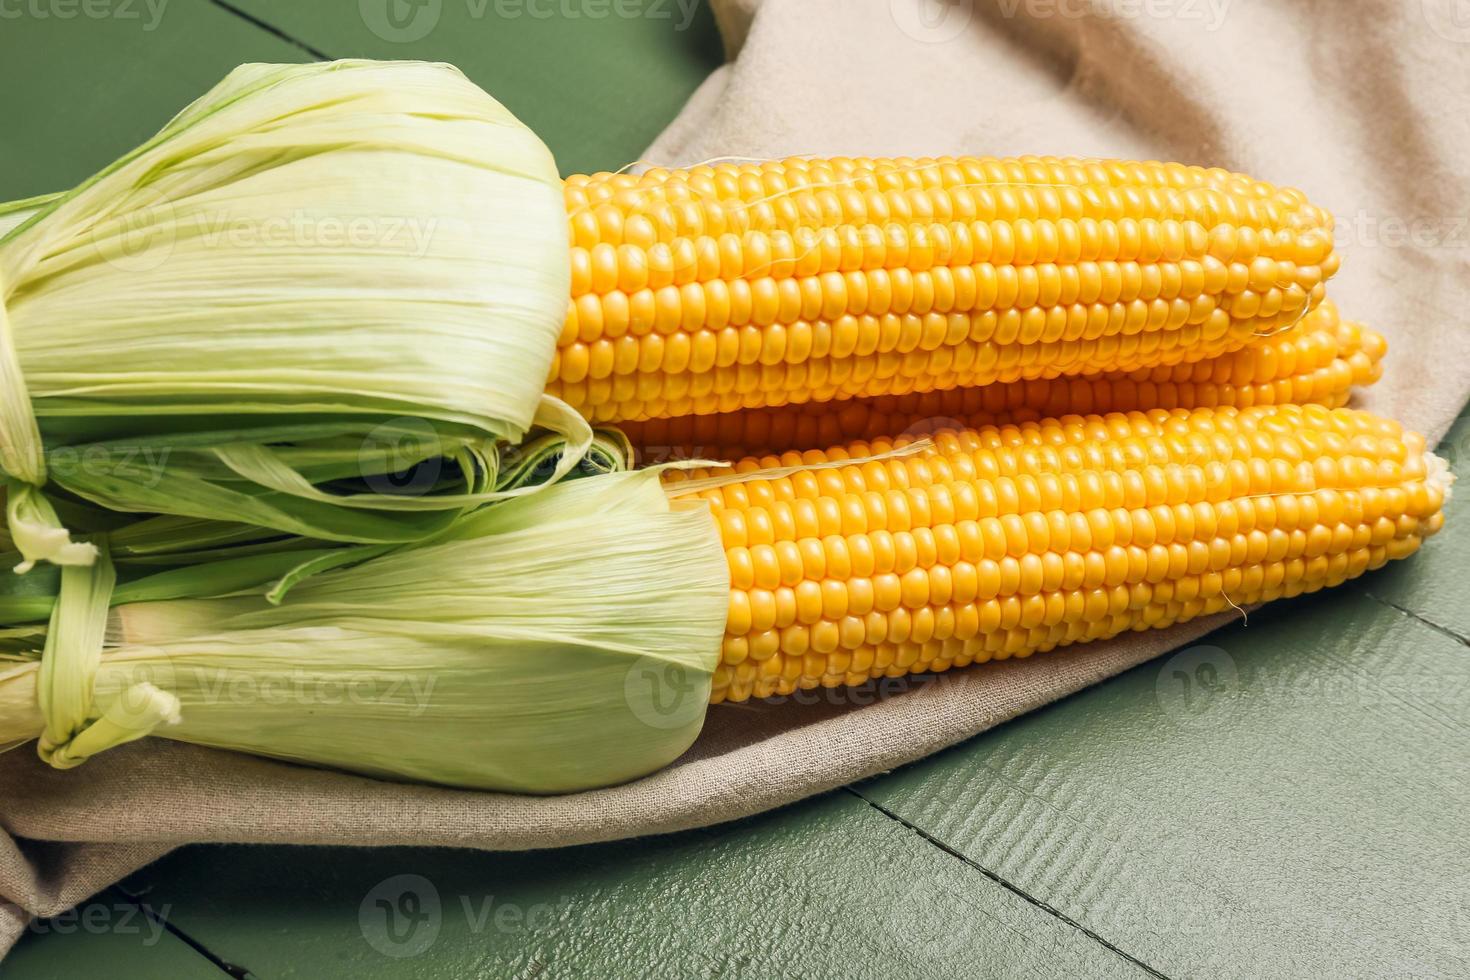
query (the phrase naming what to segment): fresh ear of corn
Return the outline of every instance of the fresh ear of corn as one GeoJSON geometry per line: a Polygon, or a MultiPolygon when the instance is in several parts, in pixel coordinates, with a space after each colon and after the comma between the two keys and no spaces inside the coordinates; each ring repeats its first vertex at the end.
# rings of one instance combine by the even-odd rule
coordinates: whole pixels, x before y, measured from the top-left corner
{"type": "MultiPolygon", "coordinates": [[[[715,673],[713,701],[735,701],[1003,659],[1155,627],[1332,586],[1411,553],[1440,528],[1451,476],[1418,435],[1359,411],[1285,405],[1117,414],[935,433],[933,449],[905,457],[803,471],[701,491],[714,505],[731,569],[730,607],[721,666],[715,673]]],[[[891,450],[903,440],[744,461],[736,471],[857,459],[891,450]]]]}
{"type": "MultiPolygon", "coordinates": [[[[448,65],[338,61],[330,64],[242,66],[142,146],[69,193],[0,208],[0,427],[10,529],[27,562],[86,563],[93,549],[70,540],[40,487],[57,487],[105,510],[237,521],[324,540],[389,543],[416,540],[443,529],[458,511],[497,496],[477,484],[471,461],[492,441],[520,439],[534,423],[570,433],[569,467],[592,435],[581,418],[544,400],[542,386],[565,312],[569,275],[561,179],[544,144],[500,105],[448,65]],[[373,480],[427,459],[466,463],[459,495],[377,493],[373,480]]],[[[83,531],[108,526],[108,515],[92,513],[83,531]]]]}
{"type": "Polygon", "coordinates": [[[1149,369],[852,400],[829,406],[796,405],[620,424],[645,460],[659,462],[669,459],[730,459],[928,432],[940,428],[959,428],[1035,421],[1062,416],[1160,408],[1233,407],[1290,403],[1345,407],[1354,388],[1373,384],[1380,378],[1387,345],[1381,334],[1340,318],[1334,302],[1327,300],[1298,326],[1236,352],[1206,361],[1149,369]]]}
{"type": "MultiPolygon", "coordinates": [[[[42,745],[55,765],[69,765],[143,732],[383,776],[528,792],[562,792],[629,779],[672,761],[699,732],[705,705],[1021,656],[1331,586],[1412,552],[1440,527],[1452,477],[1419,437],[1359,411],[1294,406],[1117,414],[940,433],[906,456],[891,442],[745,461],[711,487],[700,473],[659,486],[657,470],[594,477],[464,516],[445,539],[311,577],[275,607],[258,590],[227,598],[131,604],[107,612],[105,599],[62,608],[51,627],[6,631],[8,669],[0,670],[0,746],[53,730],[37,705],[70,713],[42,745]],[[105,623],[109,642],[98,657],[78,656],[80,639],[99,640],[105,623]]],[[[64,573],[97,576],[102,566],[64,573]]]]}
{"type": "MultiPolygon", "coordinates": [[[[91,609],[109,629],[106,650],[51,643],[43,664],[36,649],[0,659],[0,747],[48,731],[42,755],[63,768],[143,733],[385,777],[518,792],[566,792],[621,782],[662,767],[684,751],[702,727],[728,603],[728,573],[717,527],[701,501],[669,503],[655,470],[590,477],[468,515],[445,539],[310,578],[275,607],[257,590],[233,598],[140,603],[107,610],[106,595],[91,609]]],[[[83,639],[88,623],[62,623],[72,641],[83,639]]],[[[65,569],[73,577],[96,570],[65,569]]]]}
{"type": "Polygon", "coordinates": [[[1009,159],[791,160],[569,178],[565,192],[572,243],[572,301],[547,389],[596,421],[633,421],[816,401],[887,395],[1187,363],[1226,354],[1298,321],[1324,297],[1324,283],[1337,269],[1329,216],[1297,193],[1222,171],[1167,164],[1044,158],[1009,159]]]}

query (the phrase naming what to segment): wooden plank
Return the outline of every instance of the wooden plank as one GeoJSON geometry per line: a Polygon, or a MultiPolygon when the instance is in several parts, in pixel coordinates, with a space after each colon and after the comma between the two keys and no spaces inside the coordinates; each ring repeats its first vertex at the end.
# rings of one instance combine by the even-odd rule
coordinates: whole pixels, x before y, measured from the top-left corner
{"type": "Polygon", "coordinates": [[[413,5],[395,0],[367,0],[354,4],[299,3],[295,0],[237,0],[241,10],[332,57],[417,58],[452,62],[519,116],[549,144],[564,174],[619,168],[635,160],[721,60],[719,39],[707,4],[696,0],[428,0],[413,5]]]}
{"type": "Polygon", "coordinates": [[[1396,563],[1366,580],[1362,587],[1372,595],[1440,627],[1470,644],[1470,587],[1466,576],[1470,573],[1470,412],[1461,417],[1437,450],[1461,478],[1456,493],[1446,508],[1447,522],[1445,531],[1430,541],[1412,561],[1396,563]]]}
{"type": "Polygon", "coordinates": [[[5,93],[5,136],[0,141],[0,201],[20,199],[72,187],[147,139],[183,107],[204,93],[240,63],[252,61],[302,61],[311,58],[306,52],[259,29],[207,0],[92,0],[87,4],[13,4],[0,24],[4,45],[0,63],[0,90],[5,93]],[[64,20],[58,12],[74,12],[64,20]]]}
{"type": "Polygon", "coordinates": [[[107,890],[57,919],[34,921],[0,968],[5,980],[53,980],[63,977],[169,978],[173,980],[220,980],[224,975],[217,965],[164,928],[163,920],[172,909],[150,903],[146,912],[137,902],[115,890],[107,890]]]}
{"type": "Polygon", "coordinates": [[[909,768],[858,787],[859,793],[1168,976],[1463,976],[1470,972],[1465,898],[1470,888],[1470,728],[1470,657],[1462,644],[1362,595],[1335,594],[1279,605],[1175,655],[1147,665],[909,768]]]}
{"type": "Polygon", "coordinates": [[[1145,971],[1061,920],[1037,908],[848,793],[839,792],[772,814],[710,830],[613,844],[534,853],[492,854],[452,850],[201,847],[187,849],[134,876],[126,886],[175,905],[173,921],[215,953],[262,976],[440,977],[854,978],[1053,977],[1141,977],[1145,971]]]}

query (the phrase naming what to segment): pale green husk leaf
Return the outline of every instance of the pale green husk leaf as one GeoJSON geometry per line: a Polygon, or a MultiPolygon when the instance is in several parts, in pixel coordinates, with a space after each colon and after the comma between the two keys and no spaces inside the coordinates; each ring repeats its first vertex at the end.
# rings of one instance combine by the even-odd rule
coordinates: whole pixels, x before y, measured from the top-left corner
{"type": "MultiPolygon", "coordinates": [[[[351,61],[322,64],[242,66],[143,145],[70,193],[0,206],[0,322],[13,349],[14,404],[3,404],[4,470],[27,483],[52,485],[109,510],[237,521],[330,541],[394,543],[437,534],[467,505],[502,499],[501,491],[467,485],[415,497],[379,490],[373,478],[394,471],[407,425],[423,458],[473,459],[495,443],[519,441],[534,423],[561,431],[578,452],[590,443],[590,430],[542,396],[569,292],[566,223],[559,176],[549,151],[531,131],[450,65],[351,61]],[[367,483],[342,493],[321,483],[350,477],[367,483]],[[21,418],[27,393],[40,429],[21,418]]],[[[40,526],[28,538],[14,537],[29,562],[77,554],[40,526]]]]}
{"type": "MultiPolygon", "coordinates": [[[[178,723],[157,729],[156,735],[380,776],[486,789],[539,793],[567,792],[632,779],[671,762],[692,743],[703,722],[728,607],[728,570],[717,527],[704,502],[670,503],[654,470],[589,477],[469,515],[435,541],[311,576],[274,607],[261,595],[132,604],[114,609],[110,643],[95,674],[98,711],[130,690],[164,691],[179,702],[178,723]]],[[[35,664],[20,662],[0,673],[0,744],[36,734],[35,664]]],[[[18,631],[13,644],[35,643],[35,631],[18,631]]]]}

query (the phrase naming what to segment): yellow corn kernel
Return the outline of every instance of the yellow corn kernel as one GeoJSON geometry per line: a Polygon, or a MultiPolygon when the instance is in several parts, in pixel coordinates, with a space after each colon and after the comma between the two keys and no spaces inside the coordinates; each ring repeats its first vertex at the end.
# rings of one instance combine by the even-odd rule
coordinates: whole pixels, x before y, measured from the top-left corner
{"type": "MultiPolygon", "coordinates": [[[[726,528],[760,529],[761,541],[728,543],[733,585],[723,663],[712,698],[730,701],[1021,656],[1333,586],[1410,553],[1440,528],[1450,477],[1419,436],[1361,411],[1289,404],[1068,417],[1016,425],[938,431],[930,449],[872,459],[910,442],[906,439],[860,442],[830,451],[743,460],[737,472],[852,460],[820,471],[774,472],[767,479],[701,490],[726,528]],[[849,517],[852,526],[829,534],[785,516],[803,505],[849,517]],[[804,557],[820,548],[826,560],[804,557]]],[[[705,474],[670,474],[668,488],[705,474]]]]}
{"type": "Polygon", "coordinates": [[[1343,407],[1354,389],[1377,382],[1387,346],[1380,334],[1341,318],[1329,299],[1293,328],[1228,355],[1198,362],[1127,372],[1019,382],[848,401],[830,405],[796,405],[620,424],[644,458],[655,462],[675,458],[735,459],[808,447],[832,447],[851,442],[941,429],[1025,422],[1064,416],[1157,408],[1236,407],[1293,403],[1343,407]]]}
{"type": "Polygon", "coordinates": [[[571,239],[572,293],[567,324],[547,388],[597,422],[636,421],[806,402],[929,392],[960,387],[1183,365],[1226,354],[1296,323],[1323,300],[1326,280],[1337,270],[1330,216],[1295,192],[1222,171],[1168,164],[1049,158],[998,160],[966,157],[916,160],[801,159],[571,178],[564,187],[571,239]]]}

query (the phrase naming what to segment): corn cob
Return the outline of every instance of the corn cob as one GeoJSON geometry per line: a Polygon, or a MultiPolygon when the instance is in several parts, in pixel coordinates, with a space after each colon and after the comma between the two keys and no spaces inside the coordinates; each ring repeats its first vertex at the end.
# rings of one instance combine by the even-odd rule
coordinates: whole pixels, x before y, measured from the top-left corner
{"type": "Polygon", "coordinates": [[[1327,300],[1296,327],[1226,356],[1194,363],[1093,376],[1030,381],[847,401],[833,406],[787,406],[620,424],[645,461],[702,458],[726,460],[924,432],[941,427],[973,427],[1033,421],[1067,415],[1139,410],[1297,403],[1341,407],[1347,405],[1353,388],[1374,384],[1381,376],[1387,345],[1381,334],[1340,318],[1334,302],[1327,300]]]}
{"type": "Polygon", "coordinates": [[[1324,297],[1324,283],[1337,269],[1329,217],[1300,194],[1222,171],[1176,165],[1047,158],[884,160],[838,158],[573,177],[564,184],[571,236],[572,300],[547,388],[597,422],[626,421],[949,388],[1187,363],[1227,353],[1297,321],[1324,297]]]}
{"type": "MultiPolygon", "coordinates": [[[[1414,551],[1439,528],[1451,477],[1419,436],[1361,411],[1286,405],[1116,414],[938,433],[933,450],[703,489],[719,521],[731,574],[730,606],[721,664],[714,677],[712,701],[735,701],[1021,656],[1333,586],[1414,551]]],[[[856,459],[887,451],[902,442],[879,441],[838,450],[744,460],[736,471],[856,459]]]]}

